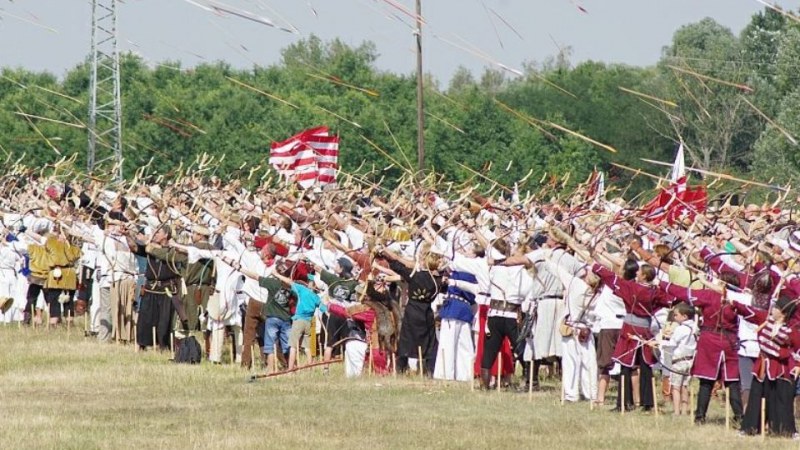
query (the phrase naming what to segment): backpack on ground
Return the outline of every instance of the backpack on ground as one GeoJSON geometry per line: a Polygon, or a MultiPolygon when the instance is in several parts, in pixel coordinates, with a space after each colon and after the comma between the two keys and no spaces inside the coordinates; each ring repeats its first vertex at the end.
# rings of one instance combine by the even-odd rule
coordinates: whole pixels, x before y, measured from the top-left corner
{"type": "Polygon", "coordinates": [[[201,360],[202,350],[197,340],[194,336],[190,336],[187,338],[183,339],[175,357],[174,362],[178,363],[195,364],[199,364],[201,360]]]}

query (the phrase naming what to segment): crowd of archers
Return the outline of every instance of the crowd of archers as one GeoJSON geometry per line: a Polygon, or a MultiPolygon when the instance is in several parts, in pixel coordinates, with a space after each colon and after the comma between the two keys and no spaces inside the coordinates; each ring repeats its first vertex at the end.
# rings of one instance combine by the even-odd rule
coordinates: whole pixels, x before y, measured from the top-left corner
{"type": "Polygon", "coordinates": [[[800,295],[800,234],[789,210],[719,204],[689,219],[657,224],[619,199],[591,199],[579,188],[569,199],[544,201],[507,195],[480,196],[469,190],[454,196],[408,183],[392,190],[349,184],[324,191],[287,186],[246,190],[238,183],[189,176],[168,185],[130,183],[117,189],[96,181],[63,185],[50,181],[4,179],[2,207],[3,240],[0,246],[0,302],[4,321],[37,327],[69,326],[74,317],[86,317],[86,331],[101,341],[125,342],[141,352],[155,348],[178,355],[193,341],[211,364],[230,359],[248,369],[255,362],[272,375],[343,362],[347,377],[410,372],[439,379],[475,382],[483,389],[537,390],[541,365],[560,366],[562,401],[605,405],[610,384],[617,383],[616,411],[652,410],[661,394],[676,414],[692,414],[696,423],[704,424],[711,396],[727,392],[727,412],[740,433],[796,437],[794,406],[800,362],[800,309],[794,307],[800,295]],[[690,401],[690,382],[698,378],[697,400],[690,401]]]}

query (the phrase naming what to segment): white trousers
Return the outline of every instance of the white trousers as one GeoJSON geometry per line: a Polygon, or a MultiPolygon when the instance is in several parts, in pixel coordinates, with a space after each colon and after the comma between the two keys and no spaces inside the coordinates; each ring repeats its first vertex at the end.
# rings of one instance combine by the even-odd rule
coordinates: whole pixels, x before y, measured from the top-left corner
{"type": "Polygon", "coordinates": [[[345,343],[345,376],[349,378],[358,377],[361,375],[364,366],[367,348],[367,343],[359,340],[350,340],[345,343]]]}
{"type": "MultiPolygon", "coordinates": [[[[96,278],[92,284],[91,300],[89,308],[89,331],[99,333],[101,330],[101,321],[102,317],[101,310],[101,291],[105,289],[108,295],[106,300],[110,309],[110,287],[104,288],[100,288],[100,282],[96,278]]],[[[110,324],[110,310],[108,316],[109,322],[110,324]]]]}
{"type": "Polygon", "coordinates": [[[212,362],[221,363],[222,352],[223,348],[225,332],[225,328],[220,328],[211,330],[210,344],[209,355],[208,359],[212,362]]]}
{"type": "Polygon", "coordinates": [[[434,375],[435,379],[466,381],[472,381],[474,375],[473,370],[474,366],[475,350],[472,337],[471,324],[462,321],[451,319],[442,319],[439,336],[439,349],[437,354],[434,375]]]}
{"type": "Polygon", "coordinates": [[[565,401],[580,401],[580,395],[587,399],[596,400],[597,390],[597,373],[596,352],[594,342],[594,338],[591,334],[589,338],[585,343],[580,343],[576,337],[562,338],[562,372],[563,393],[565,401]]]}
{"type": "Polygon", "coordinates": [[[90,310],[95,310],[92,316],[92,330],[98,333],[97,337],[99,341],[104,342],[108,341],[112,339],[112,325],[111,302],[111,287],[102,287],[98,289],[99,295],[92,297],[92,304],[90,310]]]}
{"type": "MultiPolygon", "coordinates": [[[[209,361],[218,363],[222,363],[222,357],[226,330],[224,326],[218,327],[208,327],[211,331],[209,354],[209,361]]],[[[234,326],[234,331],[237,341],[237,356],[235,361],[232,362],[239,363],[241,360],[241,343],[243,339],[241,327],[239,326],[234,326]]]]}

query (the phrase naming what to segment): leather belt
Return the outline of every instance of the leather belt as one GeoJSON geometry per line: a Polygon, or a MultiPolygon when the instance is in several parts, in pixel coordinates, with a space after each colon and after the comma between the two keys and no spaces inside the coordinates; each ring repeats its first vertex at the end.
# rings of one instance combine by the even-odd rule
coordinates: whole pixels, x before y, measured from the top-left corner
{"type": "Polygon", "coordinates": [[[730,335],[735,333],[734,332],[720,327],[700,327],[700,331],[703,332],[708,332],[720,334],[726,334],[730,335]]]}
{"type": "Polygon", "coordinates": [[[179,291],[177,289],[178,284],[178,280],[174,279],[170,280],[149,280],[145,282],[144,288],[146,292],[161,294],[166,294],[168,289],[171,294],[175,294],[179,291]]]}
{"type": "Polygon", "coordinates": [[[626,314],[623,318],[623,323],[633,326],[638,327],[649,328],[651,323],[650,318],[636,316],[632,314],[626,314]]]}
{"type": "Polygon", "coordinates": [[[489,306],[491,310],[495,310],[497,311],[515,313],[519,311],[522,305],[516,303],[512,303],[505,300],[491,299],[489,306]]]}

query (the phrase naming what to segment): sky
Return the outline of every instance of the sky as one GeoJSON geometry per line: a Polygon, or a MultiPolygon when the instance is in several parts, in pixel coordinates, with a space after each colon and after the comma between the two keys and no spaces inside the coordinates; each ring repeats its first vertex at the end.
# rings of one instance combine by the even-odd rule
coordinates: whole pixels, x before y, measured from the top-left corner
{"type": "MultiPolygon", "coordinates": [[[[765,7],[757,0],[422,0],[424,70],[445,84],[460,65],[479,75],[485,67],[506,68],[511,76],[526,62],[542,61],[569,46],[573,64],[588,60],[635,65],[653,65],[678,27],[710,17],[738,34],[754,14],[765,7]]],[[[376,63],[378,69],[411,74],[415,69],[412,0],[118,0],[119,50],[135,52],[151,64],[179,60],[184,68],[221,59],[240,69],[280,63],[280,50],[313,33],[325,40],[338,38],[353,46],[368,40],[376,44],[379,57],[376,63]],[[261,23],[272,21],[276,27],[261,23]]],[[[0,0],[0,67],[20,67],[62,75],[89,55],[91,36],[91,0],[0,0]]],[[[792,10],[800,10],[800,0],[780,0],[777,4],[792,10]]]]}

